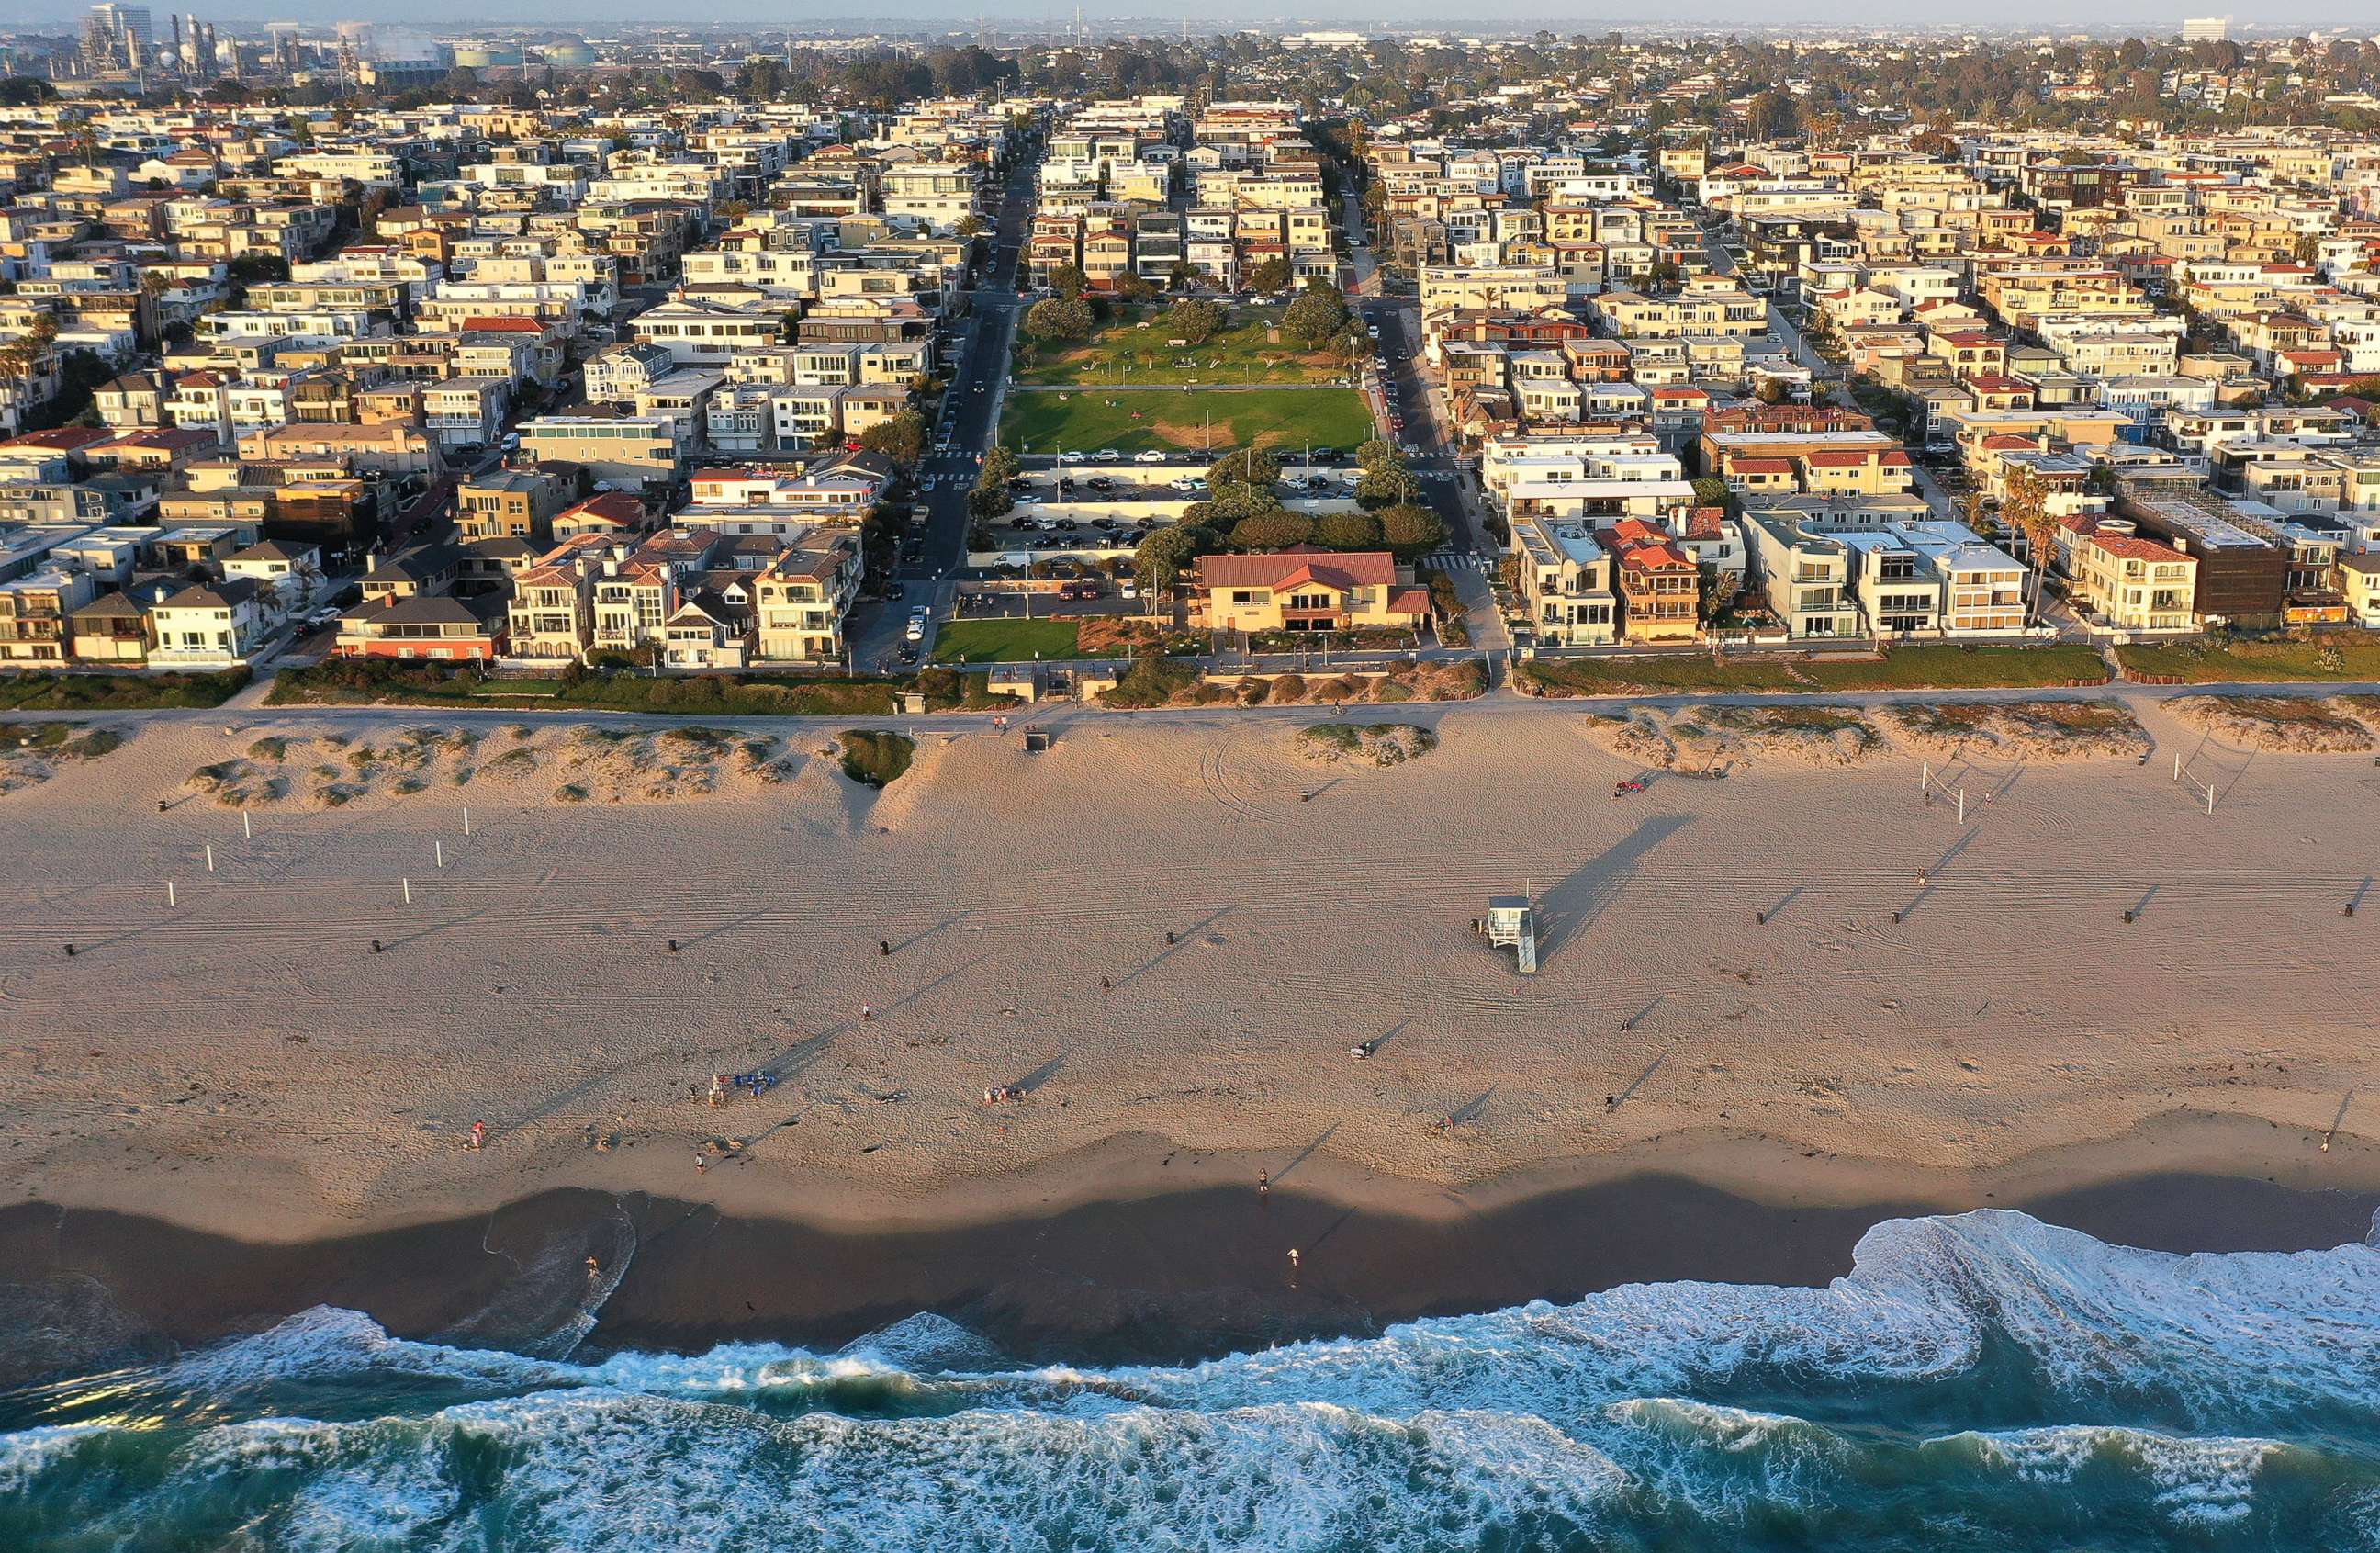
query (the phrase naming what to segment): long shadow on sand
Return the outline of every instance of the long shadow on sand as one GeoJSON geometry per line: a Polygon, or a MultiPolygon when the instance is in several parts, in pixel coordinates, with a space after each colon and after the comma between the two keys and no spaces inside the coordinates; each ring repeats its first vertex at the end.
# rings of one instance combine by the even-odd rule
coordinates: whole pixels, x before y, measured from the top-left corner
{"type": "Polygon", "coordinates": [[[1572,939],[1591,925],[1633,876],[1647,853],[1689,822],[1685,816],[1661,815],[1650,817],[1614,845],[1551,888],[1537,903],[1540,964],[1566,947],[1572,939]]]}

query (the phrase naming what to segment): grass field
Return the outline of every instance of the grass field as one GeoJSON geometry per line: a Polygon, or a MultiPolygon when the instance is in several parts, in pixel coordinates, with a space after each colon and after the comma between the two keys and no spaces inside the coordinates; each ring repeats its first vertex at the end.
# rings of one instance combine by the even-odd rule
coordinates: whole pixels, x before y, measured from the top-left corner
{"type": "Polygon", "coordinates": [[[1249,444],[1294,447],[1307,443],[1350,450],[1374,435],[1370,409],[1359,393],[1345,388],[1277,388],[1239,391],[1200,390],[1103,393],[1097,389],[1071,393],[1011,388],[999,428],[1002,444],[1037,453],[1087,453],[1110,446],[1123,451],[1200,452],[1207,446],[1208,418],[1212,415],[1211,447],[1219,451],[1249,444]]]}
{"type": "Polygon", "coordinates": [[[2357,682],[2380,680],[2380,642],[2357,632],[2339,632],[2304,640],[2220,641],[2212,637],[2118,648],[2118,657],[2128,674],[2179,677],[2188,683],[2357,682]]]}
{"type": "Polygon", "coordinates": [[[979,663],[1029,661],[1038,657],[1048,661],[1079,657],[1079,624],[1070,621],[1009,619],[955,620],[940,628],[932,659],[938,663],[979,663]]]}
{"type": "Polygon", "coordinates": [[[1169,346],[1163,308],[1127,309],[1117,322],[1082,344],[1023,345],[1016,358],[1016,382],[1041,384],[1176,384],[1329,382],[1343,377],[1349,365],[1344,348],[1305,353],[1267,338],[1280,310],[1233,309],[1231,326],[1197,347],[1169,346]]]}
{"type": "Polygon", "coordinates": [[[2104,662],[2089,648],[2065,644],[2038,648],[1932,645],[1897,647],[1884,660],[1760,660],[1716,662],[1706,654],[1544,661],[1524,664],[1520,673],[1542,693],[1559,697],[1673,693],[1742,694],[1905,689],[1938,689],[2062,686],[2073,682],[2102,683],[2108,677],[2104,662]]]}

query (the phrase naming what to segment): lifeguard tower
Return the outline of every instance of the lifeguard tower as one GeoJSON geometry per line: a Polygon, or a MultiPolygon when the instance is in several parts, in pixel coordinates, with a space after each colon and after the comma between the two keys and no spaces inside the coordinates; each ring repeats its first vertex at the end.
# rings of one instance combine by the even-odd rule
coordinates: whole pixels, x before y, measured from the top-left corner
{"type": "Polygon", "coordinates": [[[1517,971],[1526,975],[1537,972],[1537,940],[1531,901],[1525,896],[1491,896],[1486,916],[1479,928],[1491,945],[1500,948],[1510,946],[1515,952],[1517,971]]]}

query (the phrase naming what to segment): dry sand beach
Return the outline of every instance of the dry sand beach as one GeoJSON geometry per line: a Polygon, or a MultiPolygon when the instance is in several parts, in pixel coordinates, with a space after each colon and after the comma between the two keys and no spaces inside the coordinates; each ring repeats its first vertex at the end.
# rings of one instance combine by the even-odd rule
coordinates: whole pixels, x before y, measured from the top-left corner
{"type": "Polygon", "coordinates": [[[5,798],[17,858],[0,908],[0,1180],[9,1199],[117,1208],[256,1240],[293,1240],[453,1217],[561,1187],[644,1191],[835,1227],[943,1225],[1158,1191],[1275,1180],[1336,1199],[1443,1215],[1654,1169],[1770,1200],[1968,1205],[1998,1193],[2171,1169],[2269,1176],[2295,1186],[2380,1184],[2353,1093],[2368,1079],[2362,997],[2368,819],[2380,783],[2369,756],[2277,754],[2224,744],[2142,698],[2143,725],[2071,748],[2018,717],[1705,708],[1624,723],[1579,709],[1504,703],[1416,712],[1441,742],[1402,762],[1317,764],[1289,716],[1076,717],[1039,756],[981,723],[922,734],[915,769],[880,795],[844,778],[814,727],[705,738],[378,712],[128,725],[124,746],[5,798]],[[1539,900],[1545,965],[1529,978],[1473,935],[1488,896],[1524,890],[1539,900]],[[1724,782],[1659,770],[1688,719],[1718,748],[1724,782]],[[713,1110],[695,1099],[713,1072],[773,1071],[776,1088],[713,1110]],[[1968,824],[1920,798],[1920,759],[1968,795],[1968,824]],[[2177,748],[2221,797],[2214,816],[2169,770],[2177,748]],[[1616,801],[1614,780],[1651,770],[1645,793],[1616,801]]]}

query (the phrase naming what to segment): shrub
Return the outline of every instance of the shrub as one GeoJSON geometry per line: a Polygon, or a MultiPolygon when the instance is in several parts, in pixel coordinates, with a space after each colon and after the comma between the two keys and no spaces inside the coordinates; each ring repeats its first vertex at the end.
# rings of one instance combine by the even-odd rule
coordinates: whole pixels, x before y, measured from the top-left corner
{"type": "Polygon", "coordinates": [[[1144,658],[1135,661],[1119,679],[1115,686],[1102,695],[1101,701],[1108,707],[1127,710],[1164,706],[1197,683],[1196,672],[1160,658],[1144,658]]]}
{"type": "Polygon", "coordinates": [[[67,741],[59,746],[57,753],[64,758],[80,759],[97,758],[112,752],[125,743],[123,735],[111,730],[98,730],[67,741]]]}
{"type": "Polygon", "coordinates": [[[1303,676],[1294,673],[1285,673],[1273,679],[1270,699],[1279,703],[1289,703],[1303,700],[1308,687],[1303,676]]]}
{"type": "Polygon", "coordinates": [[[915,756],[915,742],[904,734],[846,729],[840,736],[842,770],[853,781],[880,789],[899,779],[908,769],[915,756]]]}

